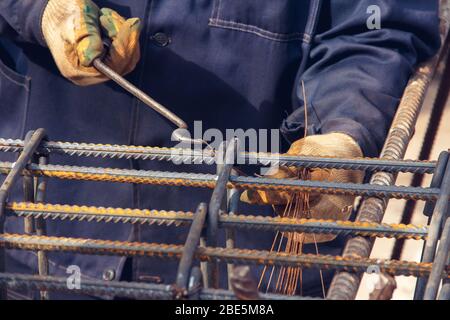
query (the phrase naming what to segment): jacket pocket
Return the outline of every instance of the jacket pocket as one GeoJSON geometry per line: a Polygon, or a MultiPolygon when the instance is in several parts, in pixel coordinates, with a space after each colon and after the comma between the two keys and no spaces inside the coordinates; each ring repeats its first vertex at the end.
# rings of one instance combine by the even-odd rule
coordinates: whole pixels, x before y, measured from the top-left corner
{"type": "Polygon", "coordinates": [[[18,73],[11,69],[0,59],[0,137],[5,138],[22,138],[23,134],[24,126],[28,104],[30,89],[31,79],[18,73]]]}
{"type": "Polygon", "coordinates": [[[213,8],[211,16],[209,20],[209,26],[250,33],[256,36],[271,40],[280,42],[301,41],[305,40],[305,31],[308,20],[310,1],[286,0],[267,1],[257,0],[213,0],[213,8]]]}

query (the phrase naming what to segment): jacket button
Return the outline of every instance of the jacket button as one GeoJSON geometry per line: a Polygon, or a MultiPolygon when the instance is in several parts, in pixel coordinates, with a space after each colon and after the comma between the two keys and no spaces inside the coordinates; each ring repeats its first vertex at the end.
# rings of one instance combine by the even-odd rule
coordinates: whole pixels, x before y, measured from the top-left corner
{"type": "Polygon", "coordinates": [[[116,273],[114,269],[108,269],[104,270],[102,277],[104,281],[111,281],[115,279],[116,273]]]}
{"type": "Polygon", "coordinates": [[[165,47],[169,45],[171,43],[171,39],[167,34],[159,32],[152,36],[151,39],[157,45],[161,47],[165,47]]]}

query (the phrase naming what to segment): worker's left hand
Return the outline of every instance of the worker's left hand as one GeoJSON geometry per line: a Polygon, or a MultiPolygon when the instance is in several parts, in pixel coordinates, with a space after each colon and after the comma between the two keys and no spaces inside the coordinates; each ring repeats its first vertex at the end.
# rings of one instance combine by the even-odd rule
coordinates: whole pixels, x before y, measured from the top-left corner
{"type": "Polygon", "coordinates": [[[47,44],[62,75],[78,85],[85,86],[99,83],[110,80],[91,66],[94,60],[102,56],[105,49],[102,38],[108,38],[111,42],[111,46],[103,61],[119,74],[124,75],[132,71],[140,59],[140,48],[139,44],[140,28],[140,19],[136,18],[126,19],[111,9],[107,8],[99,9],[92,0],[49,0],[42,17],[42,30],[47,44]]]}
{"type": "MultiPolygon", "coordinates": [[[[309,136],[292,144],[287,154],[301,156],[351,158],[364,156],[358,144],[348,135],[341,133],[329,133],[331,134],[309,136]]],[[[332,195],[322,194],[310,194],[309,199],[310,210],[311,214],[309,218],[321,219],[348,220],[351,212],[349,209],[352,205],[354,200],[353,196],[332,195]]],[[[269,205],[274,205],[278,214],[286,216],[293,216],[285,211],[288,204],[292,201],[294,194],[286,191],[274,191],[248,190],[241,195],[241,201],[252,204],[269,205]]],[[[363,179],[363,173],[359,171],[328,169],[312,169],[310,172],[310,179],[316,181],[324,181],[348,183],[361,183],[363,179]]],[[[299,175],[299,169],[295,167],[280,167],[269,173],[265,178],[280,179],[298,179],[299,175]]],[[[335,235],[306,235],[304,243],[323,242],[334,240],[335,235]]],[[[294,206],[288,206],[289,210],[294,210],[294,206]]]]}

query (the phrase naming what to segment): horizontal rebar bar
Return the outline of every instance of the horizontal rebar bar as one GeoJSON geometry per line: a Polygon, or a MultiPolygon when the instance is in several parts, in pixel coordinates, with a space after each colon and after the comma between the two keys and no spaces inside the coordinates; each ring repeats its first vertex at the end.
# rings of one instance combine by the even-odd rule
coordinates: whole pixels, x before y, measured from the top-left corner
{"type": "MultiPolygon", "coordinates": [[[[23,174],[38,176],[42,176],[62,179],[92,181],[104,181],[113,182],[191,187],[214,188],[217,180],[217,175],[192,173],[152,171],[121,169],[67,166],[55,165],[45,165],[29,164],[23,174]]],[[[422,200],[435,200],[439,194],[439,189],[433,188],[394,186],[385,186],[365,184],[341,183],[317,181],[260,178],[256,177],[231,176],[228,183],[228,188],[245,189],[272,190],[295,192],[313,192],[327,194],[346,195],[388,198],[422,200]]],[[[13,167],[13,162],[0,162],[0,174],[8,174],[13,167]]]]}
{"type": "MultiPolygon", "coordinates": [[[[433,264],[403,261],[334,256],[306,254],[294,255],[286,253],[252,250],[230,249],[215,247],[199,247],[196,252],[195,257],[201,261],[230,262],[237,264],[245,264],[308,268],[316,268],[324,270],[337,270],[358,273],[366,272],[368,268],[377,265],[381,272],[392,275],[415,276],[429,276],[433,264]]],[[[58,237],[36,236],[12,234],[0,234],[0,246],[10,249],[68,252],[97,255],[130,256],[143,256],[170,259],[180,259],[185,246],[179,245],[104,240],[58,237]]],[[[450,278],[450,269],[447,265],[441,277],[450,278]]]]}
{"type": "MultiPolygon", "coordinates": [[[[175,289],[172,285],[158,284],[151,284],[135,282],[113,281],[106,281],[83,279],[80,283],[79,289],[69,289],[67,285],[67,278],[61,277],[18,274],[4,273],[0,273],[0,284],[5,285],[9,288],[18,290],[22,289],[65,292],[113,298],[114,297],[137,299],[155,299],[168,300],[173,299],[175,289]]],[[[207,289],[201,289],[198,295],[200,300],[235,300],[237,299],[233,292],[227,290],[207,289]]],[[[288,296],[276,294],[266,294],[260,293],[259,297],[263,300],[321,300],[317,298],[295,296],[288,296]]]]}
{"type": "MultiPolygon", "coordinates": [[[[357,222],[313,219],[299,219],[280,217],[268,217],[236,214],[232,215],[222,214],[219,217],[219,226],[223,228],[248,229],[258,229],[288,232],[297,232],[321,234],[352,235],[393,238],[422,239],[427,238],[428,226],[357,222]]],[[[87,221],[140,224],[174,225],[178,226],[188,224],[193,221],[194,213],[192,212],[111,208],[80,206],[22,203],[10,203],[7,207],[9,215],[27,218],[39,218],[56,220],[87,221]]]]}
{"type": "Polygon", "coordinates": [[[194,213],[192,212],[157,210],[126,209],[120,208],[109,208],[88,206],[43,204],[27,203],[22,203],[11,203],[7,205],[7,215],[11,216],[40,218],[50,220],[86,221],[91,222],[117,223],[169,225],[173,224],[177,226],[191,223],[193,219],[194,213]]]}
{"type": "Polygon", "coordinates": [[[238,215],[220,215],[220,225],[225,228],[240,228],[274,230],[285,232],[312,233],[317,234],[354,235],[373,237],[386,238],[401,238],[421,240],[419,239],[426,239],[428,227],[424,226],[419,226],[411,225],[357,222],[314,219],[299,219],[279,217],[265,217],[238,215]]]}
{"type": "MultiPolygon", "coordinates": [[[[288,166],[295,166],[307,168],[318,168],[375,171],[393,172],[429,173],[433,173],[436,165],[435,161],[398,160],[362,158],[347,159],[335,158],[323,158],[262,153],[253,153],[241,152],[238,157],[237,164],[254,164],[288,166]]],[[[58,142],[44,142],[40,150],[44,152],[62,154],[70,156],[126,159],[168,161],[213,164],[216,162],[214,153],[209,150],[184,149],[135,146],[107,145],[80,143],[58,142]]],[[[22,140],[0,139],[0,152],[20,152],[23,148],[24,144],[22,140]]]]}

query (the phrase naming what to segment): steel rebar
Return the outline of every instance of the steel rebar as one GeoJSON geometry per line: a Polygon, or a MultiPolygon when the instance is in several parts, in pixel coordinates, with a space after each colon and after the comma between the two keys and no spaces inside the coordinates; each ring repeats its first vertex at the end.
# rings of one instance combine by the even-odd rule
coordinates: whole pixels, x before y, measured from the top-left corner
{"type": "MultiPolygon", "coordinates": [[[[340,270],[358,274],[363,273],[371,266],[377,265],[381,272],[393,275],[416,276],[428,276],[432,268],[432,263],[421,263],[405,261],[387,260],[361,258],[307,254],[297,255],[265,251],[221,248],[215,247],[198,247],[195,256],[200,261],[232,262],[236,264],[243,264],[311,268],[316,268],[326,270],[340,270]]],[[[36,236],[11,234],[0,234],[0,246],[9,249],[54,251],[98,255],[154,257],[168,259],[180,259],[183,252],[184,246],[178,245],[135,242],[128,242],[105,240],[60,237],[36,236]]],[[[441,277],[450,278],[450,267],[447,265],[441,277]]]]}
{"type": "MultiPolygon", "coordinates": [[[[192,173],[135,170],[103,168],[29,164],[22,174],[62,179],[90,181],[106,181],[111,182],[191,187],[206,188],[215,188],[218,179],[217,175],[192,173]]],[[[426,188],[371,184],[342,183],[318,181],[300,180],[272,179],[256,177],[230,176],[227,188],[245,189],[274,190],[296,192],[314,192],[327,194],[346,195],[386,198],[425,200],[436,200],[440,190],[436,188],[426,188]]],[[[8,174],[14,166],[11,162],[0,162],[0,174],[8,174]]]]}
{"type": "MultiPolygon", "coordinates": [[[[45,142],[40,146],[40,150],[50,153],[63,154],[69,156],[111,158],[141,160],[172,161],[178,162],[214,164],[216,161],[215,154],[208,150],[186,149],[152,147],[136,146],[107,145],[80,143],[58,142],[45,142]]],[[[436,163],[435,161],[399,160],[367,158],[342,159],[340,158],[323,158],[260,153],[249,153],[243,152],[238,155],[237,163],[242,164],[250,163],[267,165],[294,166],[309,168],[339,169],[352,170],[378,171],[389,172],[433,173],[436,163]]],[[[0,152],[20,152],[23,148],[24,143],[22,140],[0,139],[0,152]]]]}
{"type": "MultiPolygon", "coordinates": [[[[281,217],[268,217],[239,214],[235,211],[233,215],[223,214],[219,215],[219,224],[220,228],[241,229],[271,230],[276,231],[324,234],[353,235],[394,238],[423,239],[427,238],[428,226],[359,222],[311,219],[300,219],[281,217]]],[[[194,212],[111,208],[44,204],[22,203],[9,203],[7,207],[7,214],[11,216],[40,218],[42,219],[118,223],[170,225],[184,225],[192,223],[194,216],[194,212]]]]}
{"type": "MultiPolygon", "coordinates": [[[[17,274],[5,273],[0,273],[0,284],[5,285],[13,289],[25,289],[66,292],[78,294],[90,295],[113,298],[115,297],[135,299],[152,299],[169,300],[174,298],[174,289],[172,285],[156,284],[150,284],[134,282],[104,281],[84,279],[80,283],[80,289],[68,289],[67,284],[67,278],[61,277],[17,274]]],[[[202,289],[199,294],[199,300],[236,300],[237,298],[232,291],[207,289],[202,289]]],[[[260,294],[260,298],[266,300],[320,300],[316,298],[294,296],[290,297],[274,294],[260,294]]]]}
{"type": "MultiPolygon", "coordinates": [[[[418,67],[415,73],[411,78],[406,88],[386,140],[382,151],[380,157],[395,160],[399,160],[403,158],[410,140],[413,134],[415,125],[425,97],[426,92],[433,77],[438,61],[442,57],[445,50],[441,50],[440,54],[435,57],[423,65],[418,67]]],[[[340,272],[334,276],[329,290],[327,296],[328,299],[347,300],[354,299],[358,290],[361,279],[360,275],[344,272],[340,272]]],[[[388,202],[386,198],[370,197],[363,201],[357,215],[357,221],[366,222],[381,222],[388,202]]],[[[352,256],[365,257],[369,257],[373,244],[373,240],[362,237],[356,237],[348,241],[344,249],[343,256],[346,257],[352,256]]],[[[396,179],[396,175],[388,172],[377,172],[372,177],[370,183],[374,185],[381,185],[386,186],[393,185],[396,179]]],[[[447,26],[445,38],[447,38],[448,30],[447,26]]]]}

